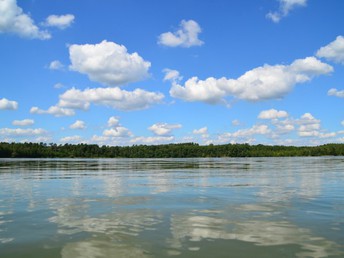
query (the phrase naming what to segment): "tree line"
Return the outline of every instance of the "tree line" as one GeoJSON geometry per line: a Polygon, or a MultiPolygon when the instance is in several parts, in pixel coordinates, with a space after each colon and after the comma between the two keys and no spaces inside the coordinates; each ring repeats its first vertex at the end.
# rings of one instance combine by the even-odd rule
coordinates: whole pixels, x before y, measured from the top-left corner
{"type": "Polygon", "coordinates": [[[45,143],[14,143],[0,142],[0,158],[183,158],[206,157],[271,157],[294,156],[337,156],[344,155],[344,144],[328,144],[317,146],[280,146],[239,144],[207,145],[200,145],[196,143],[165,144],[159,145],[144,145],[122,146],[101,146],[94,144],[62,144],[58,145],[54,143],[47,144],[45,143]]]}

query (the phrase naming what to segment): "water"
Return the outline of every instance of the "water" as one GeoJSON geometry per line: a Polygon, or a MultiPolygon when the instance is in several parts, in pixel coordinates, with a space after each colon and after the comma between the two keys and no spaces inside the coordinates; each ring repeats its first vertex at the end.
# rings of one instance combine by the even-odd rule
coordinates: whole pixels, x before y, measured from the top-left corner
{"type": "Polygon", "coordinates": [[[132,257],[303,257],[344,257],[344,157],[322,157],[314,158],[169,159],[0,159],[0,257],[61,257],[65,258],[132,257]]]}

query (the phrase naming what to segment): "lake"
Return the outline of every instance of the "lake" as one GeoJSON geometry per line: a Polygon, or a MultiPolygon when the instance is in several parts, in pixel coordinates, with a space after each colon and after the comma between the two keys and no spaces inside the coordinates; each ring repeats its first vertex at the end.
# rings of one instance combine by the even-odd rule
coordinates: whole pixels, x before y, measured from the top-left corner
{"type": "Polygon", "coordinates": [[[280,158],[142,159],[0,159],[0,257],[35,257],[92,258],[98,257],[241,257],[344,257],[344,157],[286,157],[280,158]]]}

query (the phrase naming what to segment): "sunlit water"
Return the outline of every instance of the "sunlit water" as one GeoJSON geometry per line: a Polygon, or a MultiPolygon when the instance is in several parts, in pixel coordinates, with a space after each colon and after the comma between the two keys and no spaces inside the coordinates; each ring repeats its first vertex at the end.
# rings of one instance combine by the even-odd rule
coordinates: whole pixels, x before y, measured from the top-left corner
{"type": "Polygon", "coordinates": [[[24,159],[0,159],[0,257],[61,257],[65,258],[122,257],[277,257],[344,257],[344,157],[322,157],[316,158],[169,159],[24,159]]]}

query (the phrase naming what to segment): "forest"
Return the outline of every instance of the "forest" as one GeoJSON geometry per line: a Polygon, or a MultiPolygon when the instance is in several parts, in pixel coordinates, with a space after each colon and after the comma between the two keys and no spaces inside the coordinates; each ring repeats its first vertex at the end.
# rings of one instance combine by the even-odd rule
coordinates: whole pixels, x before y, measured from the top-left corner
{"type": "Polygon", "coordinates": [[[144,145],[122,146],[101,146],[94,144],[63,144],[58,145],[54,143],[14,143],[0,142],[0,158],[185,158],[208,157],[271,157],[294,156],[337,156],[344,155],[344,144],[328,144],[317,146],[285,146],[255,145],[244,144],[202,145],[195,143],[165,144],[159,145],[144,145]]]}

